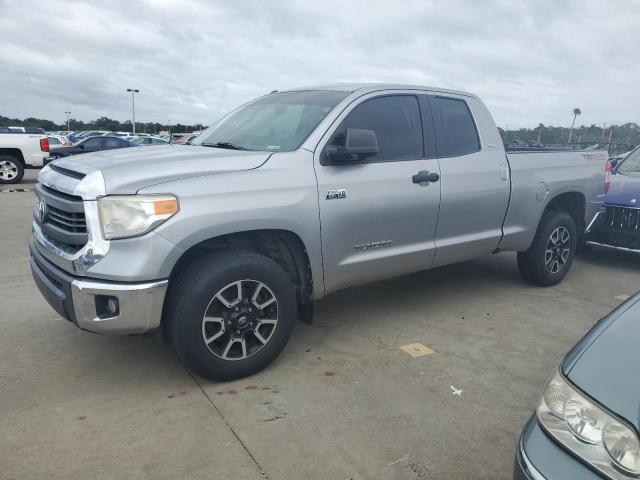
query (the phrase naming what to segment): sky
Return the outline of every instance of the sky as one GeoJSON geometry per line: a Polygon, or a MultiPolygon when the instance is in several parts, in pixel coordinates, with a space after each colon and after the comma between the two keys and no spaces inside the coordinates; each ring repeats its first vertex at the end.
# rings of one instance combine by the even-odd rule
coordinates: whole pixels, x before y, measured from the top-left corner
{"type": "Polygon", "coordinates": [[[273,90],[333,83],[370,82],[404,83],[457,89],[477,93],[485,102],[500,127],[518,128],[544,125],[569,126],[575,106],[583,110],[576,125],[640,123],[640,0],[416,0],[377,1],[341,0],[282,1],[278,0],[118,0],[70,1],[0,0],[0,116],[46,118],[62,123],[68,110],[73,118],[88,121],[105,116],[123,121],[131,118],[131,97],[126,88],[141,89],[136,98],[136,120],[207,125],[242,103],[273,90]]]}

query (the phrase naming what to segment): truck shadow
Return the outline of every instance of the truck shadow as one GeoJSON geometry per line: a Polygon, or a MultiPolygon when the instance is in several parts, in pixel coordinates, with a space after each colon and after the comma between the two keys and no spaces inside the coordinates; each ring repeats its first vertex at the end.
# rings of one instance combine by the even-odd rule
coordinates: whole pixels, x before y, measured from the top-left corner
{"type": "Polygon", "coordinates": [[[343,290],[332,294],[317,303],[315,321],[317,325],[327,327],[348,322],[351,327],[360,322],[368,322],[371,313],[383,310],[400,317],[421,314],[427,315],[436,311],[441,314],[449,309],[454,310],[460,307],[461,302],[471,305],[475,303],[486,303],[488,298],[503,296],[506,290],[537,288],[522,281],[518,272],[514,254],[501,254],[438,268],[343,290]]]}

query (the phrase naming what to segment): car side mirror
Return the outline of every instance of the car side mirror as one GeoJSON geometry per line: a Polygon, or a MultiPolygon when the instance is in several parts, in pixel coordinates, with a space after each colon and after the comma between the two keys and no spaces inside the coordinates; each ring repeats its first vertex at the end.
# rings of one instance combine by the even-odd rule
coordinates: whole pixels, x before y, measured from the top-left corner
{"type": "Polygon", "coordinates": [[[376,155],[379,151],[378,143],[376,135],[373,130],[361,129],[346,129],[345,146],[337,146],[331,145],[326,148],[326,153],[332,163],[338,163],[365,159],[376,155]]]}
{"type": "Polygon", "coordinates": [[[79,148],[83,150],[85,149],[85,145],[83,144],[81,144],[77,146],[79,147],[79,148]]]}

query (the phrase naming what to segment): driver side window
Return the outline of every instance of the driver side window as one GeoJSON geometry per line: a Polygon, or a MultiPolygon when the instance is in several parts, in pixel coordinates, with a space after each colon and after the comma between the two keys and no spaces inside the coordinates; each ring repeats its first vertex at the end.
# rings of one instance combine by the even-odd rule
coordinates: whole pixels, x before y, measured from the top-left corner
{"type": "Polygon", "coordinates": [[[339,146],[345,146],[346,133],[347,129],[363,129],[373,131],[377,138],[379,151],[376,155],[369,157],[367,161],[379,162],[390,161],[413,160],[424,158],[423,130],[418,98],[412,95],[390,95],[374,98],[366,101],[354,108],[342,122],[331,139],[330,145],[339,146]]]}

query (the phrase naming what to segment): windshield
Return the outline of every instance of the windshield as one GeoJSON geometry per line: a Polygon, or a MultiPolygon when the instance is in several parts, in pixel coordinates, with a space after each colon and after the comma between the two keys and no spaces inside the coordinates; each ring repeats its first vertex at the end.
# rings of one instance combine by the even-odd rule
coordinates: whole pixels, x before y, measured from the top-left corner
{"type": "Polygon", "coordinates": [[[193,140],[191,144],[243,150],[254,150],[288,152],[298,149],[321,121],[349,92],[329,91],[300,91],[269,94],[239,108],[222,119],[193,140]]]}
{"type": "Polygon", "coordinates": [[[617,172],[624,175],[628,175],[630,174],[636,176],[640,175],[640,148],[638,148],[628,155],[621,165],[617,168],[617,172]]]}

